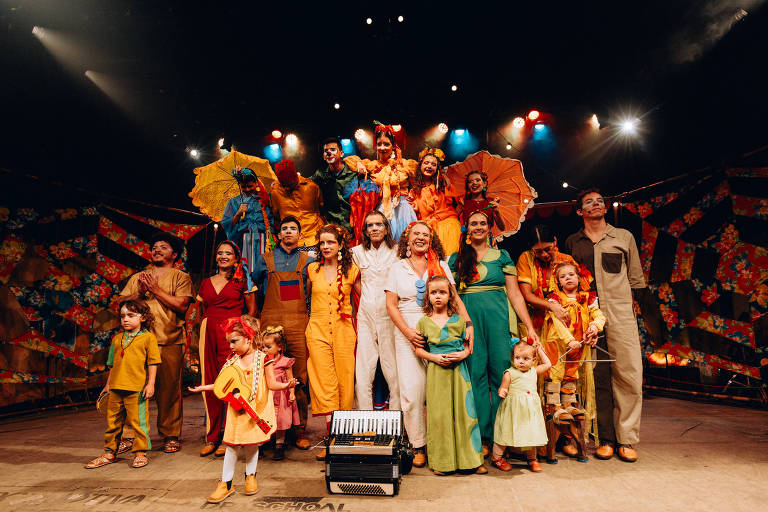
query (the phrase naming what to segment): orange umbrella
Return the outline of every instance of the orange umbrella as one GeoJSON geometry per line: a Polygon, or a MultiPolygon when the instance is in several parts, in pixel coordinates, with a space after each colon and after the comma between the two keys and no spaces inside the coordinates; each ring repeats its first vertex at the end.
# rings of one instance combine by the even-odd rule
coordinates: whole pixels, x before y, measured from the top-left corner
{"type": "Polygon", "coordinates": [[[491,154],[487,151],[483,150],[469,156],[462,162],[451,165],[446,168],[446,173],[450,181],[452,193],[461,198],[465,195],[465,178],[470,172],[479,170],[484,172],[488,177],[486,196],[490,201],[498,198],[499,204],[498,208],[505,225],[505,231],[501,232],[495,225],[492,233],[497,238],[509,236],[517,232],[525,218],[526,211],[533,206],[537,193],[526,180],[524,175],[521,161],[491,154]]]}
{"type": "Polygon", "coordinates": [[[189,194],[194,205],[198,207],[200,211],[216,221],[220,221],[227,203],[229,199],[241,193],[238,183],[232,174],[232,170],[238,167],[251,169],[257,176],[264,191],[268,190],[272,183],[277,179],[267,159],[252,156],[233,150],[223,158],[203,167],[195,168],[195,186],[189,194]]]}

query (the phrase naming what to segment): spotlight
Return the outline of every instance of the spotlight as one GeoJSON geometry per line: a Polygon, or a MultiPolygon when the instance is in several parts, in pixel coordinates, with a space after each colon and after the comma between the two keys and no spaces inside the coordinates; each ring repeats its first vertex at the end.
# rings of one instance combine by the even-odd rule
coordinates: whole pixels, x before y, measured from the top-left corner
{"type": "Polygon", "coordinates": [[[456,92],[458,88],[458,86],[454,84],[451,87],[451,91],[456,92]]]}
{"type": "Polygon", "coordinates": [[[508,143],[507,145],[506,143],[506,148],[507,150],[511,150],[512,149],[512,145],[508,143]]]}
{"type": "Polygon", "coordinates": [[[543,130],[546,128],[546,125],[542,124],[536,124],[534,128],[538,131],[543,130]]]}
{"type": "Polygon", "coordinates": [[[285,142],[289,145],[296,145],[298,142],[298,138],[295,134],[291,133],[291,134],[286,135],[285,142]]]}
{"type": "Polygon", "coordinates": [[[338,103],[334,103],[333,108],[337,110],[340,109],[340,104],[338,103]]]}
{"type": "Polygon", "coordinates": [[[224,138],[220,138],[218,141],[218,146],[219,148],[223,147],[225,140],[224,138]]]}
{"type": "Polygon", "coordinates": [[[397,19],[399,23],[404,21],[404,18],[401,14],[400,17],[399,15],[397,19]]]}
{"type": "Polygon", "coordinates": [[[590,119],[590,123],[595,129],[599,129],[600,127],[600,125],[598,117],[596,114],[593,114],[590,119]]]}
{"type": "Polygon", "coordinates": [[[279,130],[273,130],[271,133],[272,137],[276,139],[278,139],[282,137],[282,132],[279,130]]]}
{"type": "Polygon", "coordinates": [[[455,132],[456,135],[459,136],[463,136],[465,134],[465,130],[463,129],[456,129],[455,132]]]}
{"type": "Polygon", "coordinates": [[[617,201],[614,201],[613,203],[613,207],[616,208],[618,208],[619,204],[617,201]]]}
{"type": "Polygon", "coordinates": [[[267,159],[273,164],[282,159],[282,149],[280,145],[276,143],[268,144],[264,149],[264,153],[267,159]]]}
{"type": "Polygon", "coordinates": [[[525,120],[521,117],[516,117],[513,121],[513,127],[519,129],[524,127],[525,125],[525,120]]]}
{"type": "Polygon", "coordinates": [[[200,155],[199,151],[196,149],[190,149],[189,152],[190,156],[194,158],[198,158],[200,155]]]}
{"type": "Polygon", "coordinates": [[[42,38],[45,34],[45,32],[43,28],[38,26],[34,26],[32,30],[32,34],[40,38],[42,38]]]}
{"type": "Polygon", "coordinates": [[[354,134],[355,139],[356,139],[359,141],[363,140],[365,137],[365,131],[362,129],[357,129],[354,134]]]}
{"type": "Polygon", "coordinates": [[[219,226],[219,224],[218,223],[214,223],[213,228],[214,226],[214,230],[217,230],[219,226]]]}
{"type": "Polygon", "coordinates": [[[448,125],[444,123],[440,123],[438,126],[438,131],[443,134],[447,133],[449,130],[449,129],[448,125]]]}
{"type": "Polygon", "coordinates": [[[372,17],[371,19],[370,17],[366,19],[366,24],[371,25],[373,22],[372,17]]]}
{"type": "Polygon", "coordinates": [[[620,123],[620,132],[626,135],[633,135],[637,133],[637,125],[639,122],[639,120],[635,118],[636,119],[629,119],[625,120],[620,123]]]}
{"type": "Polygon", "coordinates": [[[562,185],[563,188],[566,189],[570,186],[569,185],[567,182],[563,182],[562,185]]]}
{"type": "Polygon", "coordinates": [[[343,138],[339,141],[341,142],[341,147],[342,151],[346,154],[354,154],[355,150],[355,148],[353,143],[351,139],[347,138],[343,138]]]}
{"type": "Polygon", "coordinates": [[[522,201],[526,204],[530,203],[529,202],[529,199],[526,198],[522,201]]]}
{"type": "Polygon", "coordinates": [[[531,110],[528,114],[528,116],[527,116],[529,120],[534,121],[540,117],[540,112],[536,110],[531,110]]]}
{"type": "Polygon", "coordinates": [[[394,125],[392,125],[393,131],[396,132],[400,132],[402,128],[402,126],[398,124],[394,125]]]}

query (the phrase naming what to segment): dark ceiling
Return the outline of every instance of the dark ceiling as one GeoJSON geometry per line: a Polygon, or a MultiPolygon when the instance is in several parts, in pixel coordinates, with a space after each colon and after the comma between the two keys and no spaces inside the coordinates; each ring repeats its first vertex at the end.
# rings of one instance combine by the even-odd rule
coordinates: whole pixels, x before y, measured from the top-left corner
{"type": "Polygon", "coordinates": [[[328,135],[351,136],[357,127],[370,127],[373,119],[402,124],[413,138],[405,155],[415,155],[421,133],[441,121],[468,129],[492,152],[505,153],[497,129],[534,107],[550,115],[555,144],[548,153],[508,152],[523,161],[527,176],[545,202],[570,198],[574,193],[558,186],[563,179],[578,187],[597,185],[612,194],[705,166],[739,162],[742,154],[768,144],[766,78],[768,50],[767,11],[763,0],[724,1],[568,2],[206,2],[44,1],[0,0],[2,135],[0,142],[0,166],[14,173],[2,183],[21,183],[23,172],[100,192],[192,209],[187,193],[193,185],[192,167],[212,161],[219,136],[246,153],[261,155],[265,138],[274,128],[297,133],[307,149],[298,166],[307,175],[320,163],[316,144],[328,135]],[[584,120],[596,112],[607,131],[623,115],[641,116],[640,138],[589,144],[582,135],[584,120]],[[33,25],[49,31],[60,52],[49,51],[32,32],[33,25]],[[83,75],[87,69],[102,74],[111,86],[108,96],[83,75]],[[200,147],[202,160],[191,160],[185,148],[200,147]]]}

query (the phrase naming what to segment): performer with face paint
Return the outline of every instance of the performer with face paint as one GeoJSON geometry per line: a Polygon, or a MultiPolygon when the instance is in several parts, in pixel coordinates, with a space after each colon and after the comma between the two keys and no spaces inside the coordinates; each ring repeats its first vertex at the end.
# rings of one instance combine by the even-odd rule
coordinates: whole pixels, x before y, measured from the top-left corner
{"type": "Polygon", "coordinates": [[[327,165],[326,167],[318,170],[311,176],[311,180],[319,186],[322,196],[321,213],[326,222],[335,224],[344,227],[349,233],[351,208],[349,201],[349,193],[347,185],[353,180],[357,179],[357,172],[349,167],[345,162],[340,140],[336,138],[330,138],[323,141],[323,158],[327,165]]]}

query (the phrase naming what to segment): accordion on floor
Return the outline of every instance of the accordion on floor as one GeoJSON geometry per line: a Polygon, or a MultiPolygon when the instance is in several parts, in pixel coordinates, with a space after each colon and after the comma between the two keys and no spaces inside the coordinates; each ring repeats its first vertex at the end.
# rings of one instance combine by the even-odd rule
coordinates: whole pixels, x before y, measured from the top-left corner
{"type": "Polygon", "coordinates": [[[326,483],[328,491],[333,494],[396,495],[399,489],[401,476],[411,471],[413,457],[413,451],[403,435],[403,411],[381,410],[340,410],[332,413],[329,435],[326,446],[326,483]]]}

